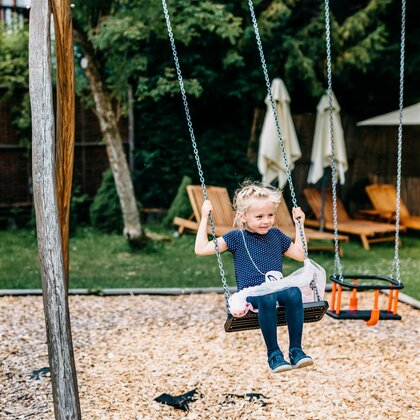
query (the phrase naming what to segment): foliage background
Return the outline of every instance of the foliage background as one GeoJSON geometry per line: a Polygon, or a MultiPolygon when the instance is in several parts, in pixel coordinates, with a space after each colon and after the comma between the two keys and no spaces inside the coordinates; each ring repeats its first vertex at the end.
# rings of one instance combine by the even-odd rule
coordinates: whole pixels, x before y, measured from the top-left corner
{"type": "MultiPolygon", "coordinates": [[[[137,197],[145,207],[169,207],[184,176],[190,176],[194,183],[198,182],[197,174],[166,29],[161,3],[151,0],[138,1],[126,0],[75,0],[73,11],[74,28],[86,37],[101,68],[101,76],[108,93],[119,106],[123,114],[127,112],[127,91],[130,86],[135,93],[136,147],[135,169],[133,175],[137,197]]],[[[207,183],[225,185],[231,191],[246,177],[259,177],[255,163],[248,160],[247,151],[254,110],[264,108],[265,89],[247,3],[230,0],[168,0],[174,33],[202,164],[207,183]]],[[[395,0],[330,0],[331,7],[334,90],[344,112],[359,119],[398,108],[398,99],[400,21],[400,2],[395,0]]],[[[292,114],[313,113],[326,85],[323,0],[253,0],[270,76],[283,78],[292,98],[292,114]]],[[[6,99],[12,97],[18,89],[27,90],[27,29],[12,33],[1,28],[0,33],[0,85],[7,87],[6,99]]],[[[407,2],[405,104],[411,104],[420,100],[420,80],[417,76],[420,56],[419,3],[407,2]]],[[[22,141],[28,141],[30,126],[27,96],[14,109],[14,122],[22,141]]],[[[81,48],[75,43],[78,93],[88,107],[94,106],[80,66],[81,48]]]]}

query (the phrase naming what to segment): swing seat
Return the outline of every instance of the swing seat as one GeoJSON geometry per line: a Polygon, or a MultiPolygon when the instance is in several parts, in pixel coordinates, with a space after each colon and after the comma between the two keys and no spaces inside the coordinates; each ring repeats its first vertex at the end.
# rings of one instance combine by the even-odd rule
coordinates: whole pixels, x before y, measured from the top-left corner
{"type": "Polygon", "coordinates": [[[333,284],[331,306],[327,313],[331,318],[342,320],[364,320],[370,326],[376,325],[381,320],[402,320],[401,316],[397,313],[398,297],[398,291],[403,289],[404,285],[389,277],[361,275],[343,275],[341,280],[337,275],[333,275],[329,277],[333,284]],[[374,304],[372,310],[359,310],[357,307],[357,297],[356,295],[358,290],[362,291],[367,290],[375,290],[375,295],[374,304]],[[379,294],[380,290],[389,290],[388,306],[386,310],[380,310],[378,303],[379,294]],[[353,292],[350,298],[350,309],[342,310],[341,305],[342,289],[353,292]],[[368,283],[362,284],[359,283],[360,281],[368,283]],[[353,280],[351,282],[345,280],[353,280]]]}
{"type": "MultiPolygon", "coordinates": [[[[340,313],[338,314],[335,312],[328,310],[327,313],[331,318],[342,320],[360,320],[369,321],[371,318],[371,310],[340,310],[340,313]]],[[[398,314],[393,314],[392,312],[385,310],[379,310],[379,316],[378,320],[402,320],[401,316],[398,314]]]]}
{"type": "MultiPolygon", "coordinates": [[[[229,313],[224,326],[226,332],[235,332],[255,329],[259,329],[258,314],[254,312],[250,311],[243,317],[235,317],[229,313]]],[[[313,323],[321,320],[327,311],[329,305],[327,301],[320,301],[316,302],[303,303],[304,311],[304,323],[313,323]]],[[[279,306],[277,309],[277,326],[282,326],[287,325],[284,306],[279,306]]]]}

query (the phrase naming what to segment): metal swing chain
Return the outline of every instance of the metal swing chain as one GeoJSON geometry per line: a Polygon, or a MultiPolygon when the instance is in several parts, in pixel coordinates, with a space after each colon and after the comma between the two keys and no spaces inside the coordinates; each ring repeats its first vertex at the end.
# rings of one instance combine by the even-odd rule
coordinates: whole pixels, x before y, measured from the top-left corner
{"type": "MultiPolygon", "coordinates": [[[[192,122],[189,109],[187,97],[184,86],[183,79],[177,53],[175,42],[171,25],[169,13],[166,0],[162,0],[162,4],[166,22],[168,34],[170,41],[174,62],[176,69],[179,84],[187,122],[195,159],[203,193],[205,200],[208,200],[208,195],[203,172],[200,160],[197,144],[195,138],[192,122]]],[[[227,310],[229,307],[229,302],[228,302],[230,294],[226,278],[220,251],[217,241],[213,217],[211,212],[209,217],[212,234],[216,252],[220,275],[224,291],[225,300],[227,310]]]]}
{"type": "MultiPolygon", "coordinates": [[[[399,116],[398,139],[397,166],[397,183],[396,206],[396,221],[394,258],[392,264],[390,277],[396,278],[399,284],[401,282],[399,254],[399,237],[400,215],[401,177],[402,145],[402,126],[404,75],[405,38],[406,0],[402,0],[401,31],[400,73],[399,102],[399,116]]],[[[334,226],[335,252],[334,271],[339,274],[340,281],[342,279],[342,268],[339,254],[338,241],[337,215],[336,194],[336,178],[334,156],[333,122],[332,117],[332,89],[330,31],[329,6],[329,0],[325,0],[326,41],[327,55],[328,88],[329,108],[329,118],[331,145],[331,155],[332,185],[333,204],[334,226]]]]}
{"type": "Polygon", "coordinates": [[[402,0],[401,21],[401,35],[400,58],[399,102],[399,116],[398,137],[397,160],[397,181],[396,204],[396,221],[394,257],[391,269],[390,277],[395,279],[401,284],[401,279],[399,255],[399,239],[400,217],[401,178],[402,154],[403,106],[404,80],[405,47],[405,31],[406,9],[406,0],[402,0]]]}
{"type": "Polygon", "coordinates": [[[329,130],[331,146],[331,161],[332,183],[333,218],[334,228],[334,241],[335,247],[334,270],[334,275],[338,274],[341,282],[343,279],[343,272],[339,252],[338,228],[337,207],[336,175],[335,160],[335,148],[333,124],[333,108],[332,85],[331,54],[331,40],[330,23],[329,4],[329,0],[325,0],[325,14],[326,36],[327,71],[328,87],[329,115],[329,130]]]}
{"type": "Polygon", "coordinates": [[[317,277],[317,275],[318,274],[314,273],[314,276],[309,285],[312,290],[314,294],[314,299],[317,301],[321,301],[321,296],[320,296],[316,281],[317,277]]]}
{"type": "MultiPolygon", "coordinates": [[[[259,52],[261,64],[263,70],[267,92],[269,96],[270,102],[274,117],[276,129],[285,165],[286,172],[290,191],[293,205],[293,209],[298,207],[291,174],[290,167],[288,162],[283,138],[280,127],[279,120],[274,99],[272,93],[269,76],[264,54],[256,17],[252,0],[248,0],[248,3],[255,34],[257,44],[259,52]]],[[[305,257],[308,257],[308,252],[304,234],[302,222],[299,217],[298,224],[301,240],[305,255],[305,257]]]]}

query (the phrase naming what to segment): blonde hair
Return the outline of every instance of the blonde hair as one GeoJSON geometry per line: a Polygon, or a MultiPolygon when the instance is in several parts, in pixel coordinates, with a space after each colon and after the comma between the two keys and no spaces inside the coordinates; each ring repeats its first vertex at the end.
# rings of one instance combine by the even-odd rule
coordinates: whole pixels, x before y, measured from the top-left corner
{"type": "Polygon", "coordinates": [[[233,201],[233,206],[235,211],[234,226],[240,229],[244,229],[245,225],[244,226],[243,218],[246,214],[247,209],[249,208],[253,201],[258,200],[268,199],[277,207],[281,201],[282,193],[279,189],[267,184],[259,182],[246,180],[242,185],[240,189],[236,190],[233,201]]]}

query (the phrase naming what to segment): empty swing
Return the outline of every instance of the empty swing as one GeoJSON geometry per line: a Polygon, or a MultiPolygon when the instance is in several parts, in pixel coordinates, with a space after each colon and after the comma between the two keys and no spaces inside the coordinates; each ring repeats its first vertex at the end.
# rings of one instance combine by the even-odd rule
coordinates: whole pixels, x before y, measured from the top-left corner
{"type": "Polygon", "coordinates": [[[329,110],[329,130],[331,146],[331,162],[332,184],[333,212],[335,247],[334,274],[329,278],[332,282],[332,289],[331,304],[327,314],[335,319],[360,320],[365,320],[367,325],[372,326],[377,324],[379,320],[401,320],[401,316],[397,312],[399,290],[404,287],[401,281],[399,254],[400,199],[401,187],[402,134],[403,85],[404,73],[405,20],[405,0],[402,0],[400,71],[399,112],[398,145],[397,160],[397,188],[394,255],[390,276],[360,275],[343,275],[338,246],[337,194],[336,189],[336,174],[334,154],[334,141],[332,121],[332,114],[333,110],[330,35],[329,0],[325,0],[326,45],[327,57],[327,67],[329,110]],[[359,309],[358,304],[357,291],[374,290],[374,299],[372,309],[363,310],[359,309]],[[381,290],[389,290],[387,308],[380,310],[379,305],[379,295],[381,290]],[[349,309],[341,310],[342,296],[342,290],[351,291],[349,302],[349,309]]]}
{"type": "MultiPolygon", "coordinates": [[[[220,275],[223,287],[227,313],[227,318],[224,327],[226,332],[234,332],[259,328],[258,317],[257,313],[250,311],[244,316],[238,317],[233,316],[230,312],[230,294],[226,279],[220,251],[217,243],[214,223],[212,214],[210,212],[210,223],[213,239],[215,246],[220,275]]],[[[193,129],[186,93],[184,87],[183,79],[177,53],[166,0],[162,0],[162,4],[166,21],[167,29],[177,74],[192,146],[203,193],[204,199],[208,199],[207,191],[203,172],[193,129]]],[[[252,0],[248,0],[249,6],[259,52],[266,85],[272,108],[274,115],[278,137],[281,147],[286,169],[290,191],[294,208],[298,207],[294,190],[289,166],[286,155],[285,148],[274,101],[271,90],[270,82],[258,29],[257,22],[254,11],[252,0]]],[[[304,310],[304,322],[309,323],[316,322],[322,319],[328,308],[328,302],[324,301],[320,295],[324,292],[318,290],[316,282],[316,273],[313,278],[307,281],[312,291],[314,302],[307,302],[303,304],[304,310]]],[[[286,325],[285,308],[281,306],[277,307],[277,325],[280,326],[286,325]]],[[[306,258],[308,253],[304,237],[303,227],[299,220],[298,224],[306,258]]],[[[312,265],[317,267],[316,263],[306,259],[307,263],[306,266],[312,265]]],[[[299,269],[303,271],[306,267],[299,269]]]]}

